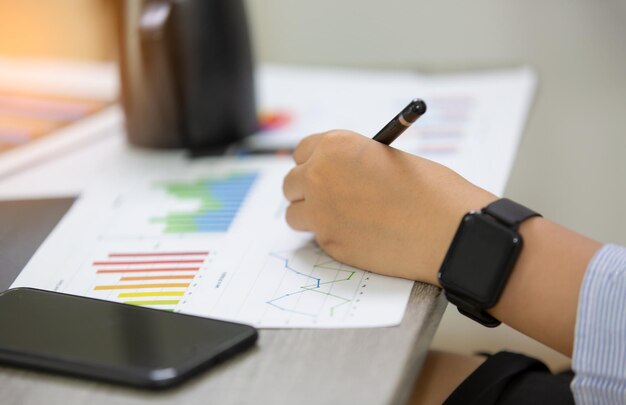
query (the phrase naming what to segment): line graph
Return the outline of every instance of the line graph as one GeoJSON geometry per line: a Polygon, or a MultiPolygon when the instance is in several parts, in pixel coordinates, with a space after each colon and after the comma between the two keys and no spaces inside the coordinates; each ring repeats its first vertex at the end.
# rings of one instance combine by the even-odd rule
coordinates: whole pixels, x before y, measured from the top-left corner
{"type": "Polygon", "coordinates": [[[315,243],[310,243],[296,250],[270,253],[271,266],[277,266],[276,270],[284,272],[273,296],[265,302],[273,309],[281,312],[288,316],[303,316],[313,319],[320,318],[344,318],[350,315],[351,303],[356,303],[359,295],[363,295],[369,279],[367,272],[346,265],[338,262],[328,256],[315,243]]]}

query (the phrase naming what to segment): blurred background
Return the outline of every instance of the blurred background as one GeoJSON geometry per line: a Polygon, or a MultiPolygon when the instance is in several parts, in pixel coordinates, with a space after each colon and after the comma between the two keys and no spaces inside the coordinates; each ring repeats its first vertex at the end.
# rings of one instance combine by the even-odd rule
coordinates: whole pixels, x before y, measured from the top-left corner
{"type": "MultiPolygon", "coordinates": [[[[622,0],[569,0],[510,2],[491,0],[458,1],[358,0],[299,2],[288,0],[247,0],[248,15],[257,63],[336,66],[356,68],[413,70],[428,73],[458,72],[528,65],[538,73],[539,86],[506,192],[507,196],[529,206],[555,221],[598,240],[626,245],[626,55],[626,2],[622,0]]],[[[18,1],[0,0],[0,57],[72,59],[94,61],[114,61],[116,53],[111,0],[24,0],[18,1]]],[[[490,331],[457,314],[454,308],[449,307],[435,338],[434,347],[458,352],[495,351],[504,348],[538,356],[555,368],[567,366],[566,358],[504,326],[490,331]]]]}

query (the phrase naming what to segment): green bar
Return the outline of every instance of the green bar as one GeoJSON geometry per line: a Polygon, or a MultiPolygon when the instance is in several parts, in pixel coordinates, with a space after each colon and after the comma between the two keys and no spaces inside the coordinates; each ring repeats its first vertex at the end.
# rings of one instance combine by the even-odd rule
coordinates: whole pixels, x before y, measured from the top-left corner
{"type": "Polygon", "coordinates": [[[187,224],[181,224],[173,225],[167,224],[165,230],[166,233],[192,233],[198,231],[198,226],[194,223],[191,223],[187,224]]]}

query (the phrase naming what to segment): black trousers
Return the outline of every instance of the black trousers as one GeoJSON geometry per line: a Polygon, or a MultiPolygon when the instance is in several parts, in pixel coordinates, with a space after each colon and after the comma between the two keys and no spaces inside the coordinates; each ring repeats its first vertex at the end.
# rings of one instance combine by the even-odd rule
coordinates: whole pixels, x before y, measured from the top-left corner
{"type": "Polygon", "coordinates": [[[539,405],[546,404],[574,404],[573,396],[569,386],[574,376],[573,372],[568,371],[557,374],[552,374],[545,364],[536,359],[515,353],[507,352],[500,352],[491,356],[454,391],[443,404],[446,405],[458,405],[523,404],[539,405]]]}

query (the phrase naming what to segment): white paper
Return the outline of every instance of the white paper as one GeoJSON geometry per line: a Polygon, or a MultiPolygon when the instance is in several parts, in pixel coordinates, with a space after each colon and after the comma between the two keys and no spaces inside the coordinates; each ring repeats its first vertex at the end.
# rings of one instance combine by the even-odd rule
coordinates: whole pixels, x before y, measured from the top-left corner
{"type": "Polygon", "coordinates": [[[260,71],[259,82],[260,106],[269,111],[281,111],[291,116],[291,122],[280,129],[255,135],[248,142],[251,147],[261,149],[294,147],[300,139],[307,135],[332,129],[348,129],[372,137],[413,98],[421,98],[428,104],[427,112],[393,143],[393,147],[439,162],[455,170],[474,183],[496,194],[503,192],[511,169],[536,84],[535,74],[527,67],[503,70],[469,73],[434,75],[422,75],[406,71],[374,71],[268,66],[260,71]]]}
{"type": "Polygon", "coordinates": [[[375,327],[395,325],[401,322],[412,286],[412,281],[369,273],[334,261],[315,244],[311,234],[296,232],[288,227],[284,219],[286,204],[281,192],[282,179],[292,165],[289,159],[202,160],[190,163],[179,157],[137,156],[111,168],[108,178],[88,189],[34,256],[12,287],[27,286],[197,315],[246,323],[265,328],[315,327],[320,328],[375,327]]]}

